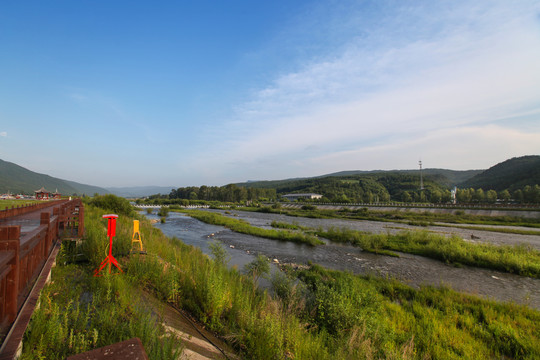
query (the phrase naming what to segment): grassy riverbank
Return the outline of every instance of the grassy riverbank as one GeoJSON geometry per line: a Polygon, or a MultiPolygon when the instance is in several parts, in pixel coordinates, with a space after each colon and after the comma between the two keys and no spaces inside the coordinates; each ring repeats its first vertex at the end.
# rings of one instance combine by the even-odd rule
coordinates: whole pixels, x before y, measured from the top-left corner
{"type": "Polygon", "coordinates": [[[237,210],[281,214],[295,217],[348,219],[355,220],[368,220],[373,221],[402,223],[410,225],[423,227],[428,226],[433,226],[437,223],[458,224],[456,227],[466,226],[467,224],[484,225],[488,231],[529,235],[540,235],[540,230],[526,230],[506,228],[498,228],[495,226],[507,226],[537,228],[540,229],[540,224],[537,219],[527,219],[504,216],[496,216],[474,215],[466,214],[463,210],[458,210],[453,213],[443,214],[427,212],[399,211],[400,210],[386,211],[369,210],[366,208],[351,210],[345,207],[339,210],[319,209],[311,206],[300,208],[294,208],[272,207],[266,206],[264,207],[247,207],[239,208],[237,210]]]}
{"type": "Polygon", "coordinates": [[[307,305],[308,312],[313,318],[313,324],[327,330],[331,334],[349,333],[360,340],[352,348],[359,345],[367,356],[386,358],[478,359],[500,358],[533,359],[540,355],[539,328],[537,323],[540,313],[520,306],[500,304],[461,294],[446,288],[424,287],[418,291],[400,283],[373,277],[356,276],[349,273],[326,270],[315,265],[306,270],[296,271],[295,275],[300,279],[316,302],[307,305]],[[400,350],[397,357],[380,349],[400,350]]]}
{"type": "Polygon", "coordinates": [[[533,359],[539,355],[540,313],[524,306],[501,304],[458,293],[446,288],[425,287],[418,291],[395,281],[379,278],[357,276],[343,272],[329,271],[317,266],[298,271],[288,268],[288,275],[276,275],[271,280],[274,296],[253,289],[253,282],[234,268],[230,269],[205,257],[199,250],[183,245],[180,241],[166,238],[152,230],[160,239],[152,244],[150,252],[159,254],[159,258],[139,264],[137,258],[131,259],[128,271],[148,287],[152,287],[162,297],[189,311],[211,328],[229,339],[243,357],[253,359],[268,359],[279,358],[310,359],[387,358],[391,359],[458,358],[490,359],[500,357],[533,359]]]}
{"type": "Polygon", "coordinates": [[[40,203],[43,201],[35,200],[15,200],[11,199],[7,200],[8,199],[3,199],[1,200],[0,201],[0,210],[2,210],[14,207],[20,207],[25,206],[31,204],[40,203]]]}
{"type": "MultiPolygon", "coordinates": [[[[85,213],[86,236],[81,247],[77,249],[63,244],[51,276],[51,282],[42,290],[39,301],[40,305],[35,311],[23,340],[23,349],[21,359],[64,359],[69,356],[139,336],[150,359],[176,360],[183,349],[181,341],[166,331],[154,309],[148,307],[142,299],[137,281],[126,274],[116,275],[108,275],[105,268],[103,277],[94,277],[93,272],[107,254],[106,222],[100,216],[106,212],[99,209],[87,206],[85,213]],[[85,261],[81,263],[73,263],[74,255],[82,252],[85,261]]],[[[130,245],[129,220],[122,216],[113,247],[113,255],[123,263],[121,256],[129,251],[130,245]]]]}
{"type": "Polygon", "coordinates": [[[155,314],[145,306],[135,286],[122,276],[109,276],[97,279],[92,277],[91,269],[73,265],[58,265],[52,274],[52,283],[43,290],[40,297],[40,306],[34,313],[29,327],[25,333],[21,360],[50,359],[64,359],[68,356],[136,337],[140,338],[150,359],[177,359],[182,349],[181,341],[166,331],[155,314]]]}
{"type": "Polygon", "coordinates": [[[487,244],[467,242],[461,238],[456,236],[449,237],[424,231],[404,231],[397,234],[371,234],[344,228],[330,228],[325,231],[319,230],[318,235],[329,239],[334,242],[349,243],[371,252],[379,253],[389,250],[415,254],[458,265],[459,264],[492,269],[532,277],[540,278],[540,252],[532,248],[521,245],[513,246],[499,246],[487,244]]]}
{"type": "Polygon", "coordinates": [[[225,226],[232,230],[246,234],[281,240],[307,243],[314,245],[323,243],[316,235],[340,243],[349,243],[370,252],[383,255],[398,256],[394,251],[416,254],[456,265],[466,265],[497,270],[525,276],[540,278],[540,251],[522,245],[510,246],[499,246],[488,244],[467,242],[456,236],[448,237],[426,231],[404,231],[398,234],[372,234],[345,228],[313,229],[283,222],[272,222],[272,226],[283,230],[267,230],[253,226],[242,220],[232,218],[216,213],[205,211],[189,210],[184,212],[193,217],[210,224],[225,226]]]}
{"type": "Polygon", "coordinates": [[[223,215],[206,211],[194,210],[181,210],[185,213],[190,216],[206,223],[217,225],[224,226],[236,232],[276,240],[293,242],[307,244],[312,246],[324,244],[325,243],[315,236],[308,234],[283,230],[262,229],[251,225],[245,221],[224,216],[223,215]]]}
{"type": "Polygon", "coordinates": [[[498,303],[464,295],[445,288],[426,287],[416,290],[392,280],[354,275],[311,266],[303,270],[287,269],[287,275],[279,273],[271,279],[273,297],[268,292],[255,289],[252,278],[244,275],[234,267],[230,268],[176,239],[167,238],[148,221],[141,219],[141,233],[148,256],[122,256],[129,249],[133,222],[130,216],[120,215],[113,250],[125,273],[110,277],[94,278],[90,275],[106,254],[106,224],[100,216],[109,211],[88,207],[84,210],[87,235],[82,249],[89,263],[69,264],[70,254],[66,253],[57,263],[52,282],[42,293],[40,309],[35,313],[25,339],[24,358],[64,358],[67,354],[136,336],[144,338],[143,343],[151,359],[173,358],[176,342],[160,328],[158,317],[144,309],[138,309],[137,290],[143,288],[153,292],[157,297],[189,312],[209,329],[221,335],[246,359],[343,359],[370,358],[407,359],[443,358],[448,359],[490,359],[494,358],[533,359],[540,357],[540,313],[524,306],[498,303]],[[155,351],[162,351],[163,355],[153,355],[155,351]]]}

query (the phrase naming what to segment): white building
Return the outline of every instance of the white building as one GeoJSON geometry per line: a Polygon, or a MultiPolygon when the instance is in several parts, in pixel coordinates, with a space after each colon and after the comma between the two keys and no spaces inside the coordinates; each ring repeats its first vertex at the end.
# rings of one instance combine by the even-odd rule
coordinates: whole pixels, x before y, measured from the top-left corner
{"type": "Polygon", "coordinates": [[[283,195],[281,196],[291,201],[294,201],[300,199],[320,199],[324,196],[323,195],[311,193],[306,193],[302,194],[289,194],[283,195]]]}

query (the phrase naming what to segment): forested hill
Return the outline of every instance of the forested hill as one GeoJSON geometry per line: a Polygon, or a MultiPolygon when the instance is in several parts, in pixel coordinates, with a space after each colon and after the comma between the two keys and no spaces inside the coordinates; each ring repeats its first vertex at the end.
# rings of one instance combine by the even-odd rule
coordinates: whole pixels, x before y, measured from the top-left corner
{"type": "MultiPolygon", "coordinates": [[[[450,201],[450,189],[457,185],[462,191],[457,194],[462,195],[464,189],[474,189],[493,190],[497,192],[522,190],[527,185],[534,186],[540,183],[540,156],[525,156],[511,159],[496,165],[486,171],[480,170],[457,171],[441,169],[426,169],[422,170],[423,180],[423,190],[420,191],[420,170],[372,171],[345,171],[312,178],[302,178],[272,181],[263,181],[242,183],[235,185],[250,188],[260,188],[275,189],[278,195],[283,195],[287,193],[317,193],[323,195],[326,200],[341,202],[351,201],[355,202],[400,201],[418,201],[445,202],[450,201]]],[[[483,201],[484,194],[481,190],[477,196],[476,201],[483,201]]],[[[465,202],[473,200],[472,194],[470,199],[466,196],[460,201],[465,202]]],[[[509,199],[511,195],[504,194],[505,201],[509,199]]]]}
{"type": "Polygon", "coordinates": [[[104,194],[109,192],[105,189],[98,187],[60,179],[52,177],[48,175],[37,173],[29,170],[16,164],[9,162],[0,159],[0,193],[4,193],[9,192],[13,194],[25,193],[23,194],[33,195],[35,191],[42,187],[51,192],[58,190],[61,194],[68,195],[78,194],[79,195],[85,194],[90,195],[97,193],[104,194]]]}
{"type": "Polygon", "coordinates": [[[348,172],[340,173],[348,175],[332,175],[319,177],[269,181],[250,182],[235,185],[250,188],[274,188],[279,196],[288,193],[315,193],[322,194],[327,200],[341,202],[354,201],[352,202],[395,201],[423,201],[427,197],[436,201],[448,200],[450,196],[449,188],[455,184],[444,175],[451,170],[442,170],[430,169],[423,172],[423,186],[426,191],[420,191],[420,171],[388,171],[362,172],[355,174],[348,172]]]}
{"type": "MultiPolygon", "coordinates": [[[[348,170],[314,177],[304,178],[296,178],[280,180],[253,181],[249,181],[245,183],[236,183],[237,186],[260,188],[275,188],[280,193],[293,186],[298,186],[303,183],[312,183],[315,179],[334,178],[352,179],[367,178],[383,178],[386,176],[407,175],[403,178],[417,177],[419,183],[420,170],[373,170],[369,171],[357,170],[348,170]]],[[[422,170],[423,176],[443,186],[450,188],[471,178],[483,172],[485,170],[468,170],[462,171],[443,169],[428,168],[422,170]]]]}
{"type": "Polygon", "coordinates": [[[522,188],[528,185],[532,186],[540,184],[540,156],[536,155],[529,155],[510,159],[498,164],[479,174],[459,184],[460,187],[467,188],[473,188],[492,189],[496,191],[501,191],[507,189],[511,191],[522,188]]]}
{"type": "MultiPolygon", "coordinates": [[[[478,174],[482,173],[485,170],[469,170],[461,171],[442,169],[429,168],[422,170],[424,176],[429,176],[440,181],[442,185],[446,185],[450,187],[454,186],[467,180],[478,174]]],[[[419,176],[419,170],[393,170],[391,171],[383,170],[363,171],[355,170],[343,171],[322,176],[320,177],[337,176],[366,175],[379,175],[383,173],[403,174],[419,176]]]]}

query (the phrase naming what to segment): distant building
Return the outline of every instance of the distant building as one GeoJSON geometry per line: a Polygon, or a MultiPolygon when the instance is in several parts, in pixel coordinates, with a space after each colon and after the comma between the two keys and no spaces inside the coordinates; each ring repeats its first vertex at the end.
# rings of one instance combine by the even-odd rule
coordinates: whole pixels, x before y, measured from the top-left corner
{"type": "Polygon", "coordinates": [[[281,196],[291,201],[294,201],[300,199],[320,199],[324,196],[323,195],[311,193],[306,193],[302,194],[289,194],[283,195],[281,196]]]}
{"type": "Polygon", "coordinates": [[[50,194],[43,186],[41,189],[34,191],[35,195],[35,198],[38,200],[49,200],[49,196],[50,194]]]}
{"type": "Polygon", "coordinates": [[[61,199],[61,192],[60,194],[56,188],[56,191],[55,192],[51,194],[53,199],[61,199]]]}
{"type": "Polygon", "coordinates": [[[5,194],[0,195],[0,199],[5,200],[11,199],[15,199],[15,198],[9,191],[8,189],[8,192],[5,194]]]}

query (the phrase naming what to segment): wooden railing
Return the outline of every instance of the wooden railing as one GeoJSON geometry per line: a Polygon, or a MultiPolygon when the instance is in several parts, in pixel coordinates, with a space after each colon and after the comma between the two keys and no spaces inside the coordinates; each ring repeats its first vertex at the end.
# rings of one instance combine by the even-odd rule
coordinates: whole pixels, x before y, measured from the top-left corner
{"type": "Polygon", "coordinates": [[[53,201],[47,201],[18,206],[12,206],[11,208],[7,208],[0,211],[0,219],[4,219],[22,215],[28,213],[33,212],[49,207],[53,205],[56,206],[62,203],[68,202],[70,200],[57,200],[53,201]]]}
{"type": "Polygon", "coordinates": [[[28,213],[28,208],[38,211],[52,206],[52,215],[50,210],[41,212],[39,226],[29,232],[22,234],[20,226],[0,226],[0,335],[4,335],[12,324],[31,289],[33,284],[50,254],[54,244],[62,237],[82,237],[84,230],[84,209],[80,199],[58,201],[53,204],[49,203],[40,204],[8,210],[13,218],[28,213]]]}

